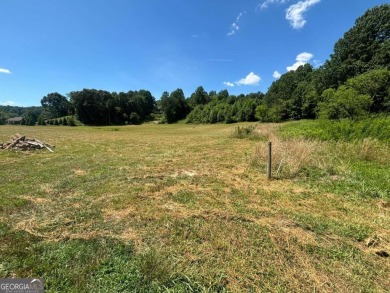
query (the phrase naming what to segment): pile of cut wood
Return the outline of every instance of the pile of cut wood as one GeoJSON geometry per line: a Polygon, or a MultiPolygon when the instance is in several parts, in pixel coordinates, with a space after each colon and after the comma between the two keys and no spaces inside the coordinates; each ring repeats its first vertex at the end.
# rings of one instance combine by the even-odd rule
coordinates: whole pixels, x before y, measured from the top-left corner
{"type": "Polygon", "coordinates": [[[44,148],[50,151],[51,152],[53,152],[52,148],[54,148],[54,146],[43,142],[33,138],[28,138],[19,134],[15,134],[11,139],[10,141],[3,143],[0,142],[0,149],[7,150],[13,149],[14,150],[27,150],[44,149],[44,148]]]}

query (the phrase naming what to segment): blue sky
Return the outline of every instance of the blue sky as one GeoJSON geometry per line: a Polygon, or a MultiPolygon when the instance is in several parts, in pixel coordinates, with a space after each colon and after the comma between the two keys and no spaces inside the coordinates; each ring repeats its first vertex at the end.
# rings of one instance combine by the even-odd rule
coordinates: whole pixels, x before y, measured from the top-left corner
{"type": "Polygon", "coordinates": [[[0,105],[7,104],[25,106],[40,105],[41,98],[51,92],[67,93],[85,88],[94,88],[111,91],[150,90],[157,100],[164,90],[170,92],[180,87],[188,97],[201,84],[206,91],[227,89],[231,94],[249,93],[261,91],[265,93],[277,76],[306,62],[319,67],[333,51],[334,44],[368,8],[390,2],[370,0],[167,0],[0,0],[0,105]]]}

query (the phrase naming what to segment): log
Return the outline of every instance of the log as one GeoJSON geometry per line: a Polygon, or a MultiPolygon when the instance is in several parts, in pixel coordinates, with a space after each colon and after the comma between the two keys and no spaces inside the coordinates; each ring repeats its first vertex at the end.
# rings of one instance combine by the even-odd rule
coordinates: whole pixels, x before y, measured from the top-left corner
{"type": "Polygon", "coordinates": [[[15,134],[12,138],[8,143],[0,143],[0,149],[6,149],[4,150],[13,149],[19,149],[23,150],[34,149],[41,149],[46,148],[46,149],[51,152],[55,152],[50,148],[55,146],[48,144],[34,138],[26,138],[26,136],[22,136],[19,134],[15,134]]]}

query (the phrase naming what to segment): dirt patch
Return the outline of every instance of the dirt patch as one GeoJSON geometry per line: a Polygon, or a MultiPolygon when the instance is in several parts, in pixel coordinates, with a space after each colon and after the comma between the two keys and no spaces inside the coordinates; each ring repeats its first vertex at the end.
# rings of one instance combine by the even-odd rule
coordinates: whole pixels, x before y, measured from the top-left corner
{"type": "Polygon", "coordinates": [[[35,204],[41,204],[39,205],[45,204],[49,204],[53,202],[50,199],[38,197],[26,196],[23,197],[23,198],[28,200],[34,203],[35,204]]]}

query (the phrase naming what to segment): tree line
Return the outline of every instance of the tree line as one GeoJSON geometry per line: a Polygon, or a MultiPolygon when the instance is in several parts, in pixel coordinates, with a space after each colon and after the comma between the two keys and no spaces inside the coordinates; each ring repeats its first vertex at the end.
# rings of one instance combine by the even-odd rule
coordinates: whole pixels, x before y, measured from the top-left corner
{"type": "Polygon", "coordinates": [[[369,10],[356,20],[355,25],[349,30],[344,35],[334,46],[334,51],[324,65],[317,69],[308,64],[302,66],[295,71],[291,71],[281,76],[279,80],[272,83],[261,104],[257,109],[257,118],[262,121],[271,121],[276,122],[286,120],[318,118],[336,119],[361,117],[369,113],[389,113],[390,107],[390,4],[383,4],[369,10]]]}
{"type": "MultiPolygon", "coordinates": [[[[315,69],[308,63],[293,71],[289,71],[273,82],[265,94],[261,92],[235,96],[229,94],[227,90],[206,92],[201,85],[187,99],[180,88],[170,93],[164,92],[158,101],[146,90],[112,93],[103,90],[89,89],[71,92],[66,97],[56,93],[51,93],[41,99],[41,107],[29,109],[21,113],[31,125],[40,119],[48,120],[73,114],[83,123],[88,125],[127,124],[138,124],[158,118],[163,123],[173,123],[184,118],[189,123],[229,123],[245,121],[277,122],[291,120],[323,118],[328,119],[359,118],[369,114],[390,113],[390,4],[382,4],[365,12],[334,46],[334,51],[324,65],[315,69]]],[[[4,122],[10,110],[21,115],[19,108],[3,110],[4,106],[0,111],[0,123],[4,122]]]]}

